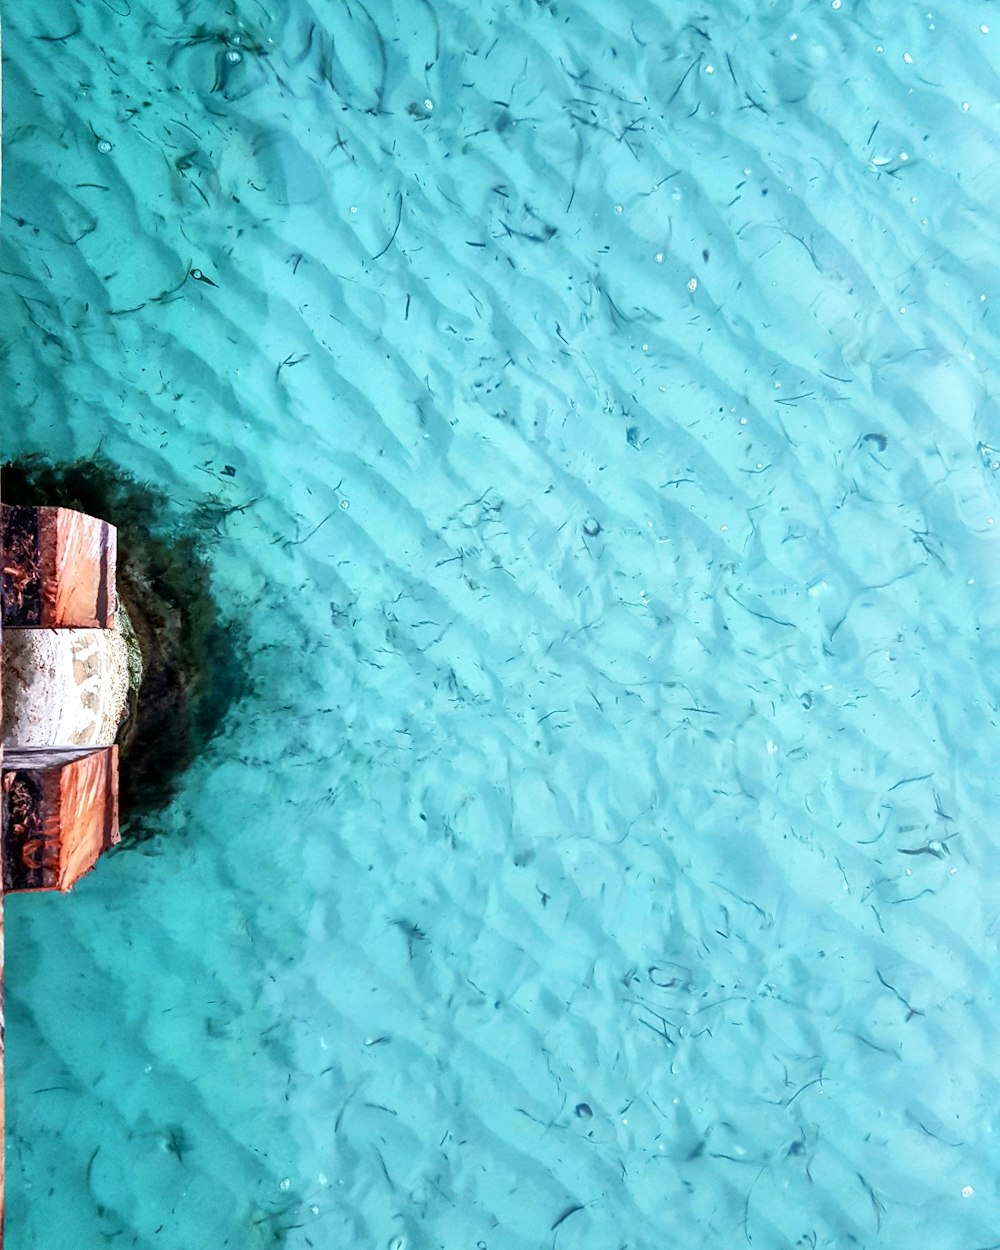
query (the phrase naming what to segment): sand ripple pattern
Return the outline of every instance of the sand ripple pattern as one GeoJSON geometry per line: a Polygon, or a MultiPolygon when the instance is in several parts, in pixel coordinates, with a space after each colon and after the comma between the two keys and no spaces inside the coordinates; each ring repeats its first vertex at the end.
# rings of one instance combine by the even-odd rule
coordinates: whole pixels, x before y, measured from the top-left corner
{"type": "Polygon", "coordinates": [[[10,1250],[99,1246],[601,1248],[984,1247],[997,1242],[997,761],[1000,419],[997,404],[998,39],[984,5],[752,4],[284,0],[273,4],[53,0],[4,12],[4,451],[104,452],[190,506],[212,493],[238,509],[220,526],[215,559],[220,594],[250,622],[256,690],[169,814],[154,854],[114,857],[70,899],[16,899],[8,906],[10,1250]]]}

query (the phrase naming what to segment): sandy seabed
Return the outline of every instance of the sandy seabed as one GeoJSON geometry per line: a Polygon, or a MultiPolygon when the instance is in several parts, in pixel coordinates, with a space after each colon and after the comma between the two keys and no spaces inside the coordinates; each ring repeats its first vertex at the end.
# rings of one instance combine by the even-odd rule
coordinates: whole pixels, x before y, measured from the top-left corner
{"type": "Polygon", "coordinates": [[[9,1250],[372,1247],[501,1250],[847,1246],[971,1250],[997,1242],[997,750],[1000,419],[996,402],[997,39],[981,5],[960,1],[938,15],[886,3],[741,5],[524,3],[141,4],[53,3],[4,11],[4,455],[40,448],[63,460],[100,451],[190,508],[210,495],[233,505],[213,551],[217,595],[248,623],[254,687],[162,818],[162,837],[104,862],[70,898],[13,898],[7,906],[9,1250]]]}

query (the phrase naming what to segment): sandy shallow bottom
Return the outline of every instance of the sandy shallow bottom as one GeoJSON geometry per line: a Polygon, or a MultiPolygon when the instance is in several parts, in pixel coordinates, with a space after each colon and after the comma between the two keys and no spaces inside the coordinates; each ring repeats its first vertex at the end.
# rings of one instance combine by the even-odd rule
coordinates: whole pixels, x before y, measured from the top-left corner
{"type": "Polygon", "coordinates": [[[7,904],[9,1250],[372,1247],[498,1250],[865,1246],[974,1250],[997,1242],[997,755],[1000,419],[996,402],[997,39],[980,5],[960,1],[936,16],[886,3],[681,6],[649,3],[412,3],[53,3],[4,12],[4,263],[4,453],[105,454],[171,493],[180,514],[212,495],[237,508],[219,528],[213,556],[221,601],[249,624],[255,690],[190,777],[152,845],[110,857],[70,898],[14,898],[7,904]]]}

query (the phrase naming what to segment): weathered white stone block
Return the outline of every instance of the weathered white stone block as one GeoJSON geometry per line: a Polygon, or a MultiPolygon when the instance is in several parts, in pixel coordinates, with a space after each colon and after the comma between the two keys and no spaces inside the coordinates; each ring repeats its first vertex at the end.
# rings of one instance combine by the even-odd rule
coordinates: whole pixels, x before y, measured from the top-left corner
{"type": "Polygon", "coordinates": [[[125,639],[118,629],[8,628],[3,630],[3,737],[6,748],[58,746],[112,746],[125,712],[128,687],[128,657],[125,639]]]}

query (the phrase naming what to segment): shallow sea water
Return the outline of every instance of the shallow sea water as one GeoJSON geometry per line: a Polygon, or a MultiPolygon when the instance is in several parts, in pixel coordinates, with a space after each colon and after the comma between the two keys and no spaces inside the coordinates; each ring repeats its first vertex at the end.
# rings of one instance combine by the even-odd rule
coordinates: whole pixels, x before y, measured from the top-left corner
{"type": "Polygon", "coordinates": [[[51,0],[4,7],[3,453],[106,454],[189,510],[211,495],[233,506],[212,552],[219,598],[249,625],[255,691],[188,777],[154,844],[109,858],[69,896],[8,901],[8,1250],[304,1246],[490,1250],[854,1246],[970,1250],[1000,1244],[997,760],[1000,426],[996,393],[1000,19],[993,4],[719,4],[292,0],[271,4],[51,0]]]}

